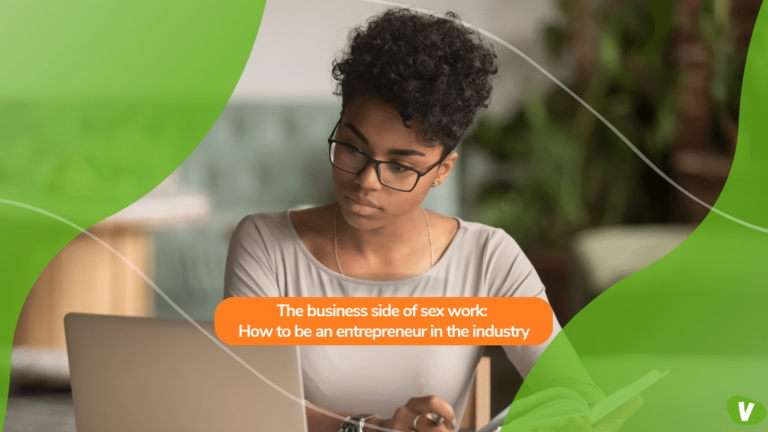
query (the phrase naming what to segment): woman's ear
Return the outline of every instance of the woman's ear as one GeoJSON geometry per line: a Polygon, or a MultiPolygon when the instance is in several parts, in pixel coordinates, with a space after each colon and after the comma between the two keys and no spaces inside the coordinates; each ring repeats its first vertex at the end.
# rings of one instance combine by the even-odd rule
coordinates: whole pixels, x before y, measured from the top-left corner
{"type": "Polygon", "coordinates": [[[458,153],[453,152],[443,160],[439,166],[437,167],[438,173],[435,179],[433,180],[433,187],[438,186],[444,182],[447,178],[451,171],[458,157],[458,153]],[[436,186],[434,183],[438,183],[436,186]]]}

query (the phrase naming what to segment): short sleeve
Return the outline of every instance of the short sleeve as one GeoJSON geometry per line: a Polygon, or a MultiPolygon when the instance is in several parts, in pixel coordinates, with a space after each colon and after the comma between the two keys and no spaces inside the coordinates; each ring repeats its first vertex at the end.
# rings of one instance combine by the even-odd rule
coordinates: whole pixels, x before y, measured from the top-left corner
{"type": "MultiPolygon", "coordinates": [[[[517,243],[504,231],[498,228],[490,235],[485,253],[485,277],[488,296],[495,297],[537,297],[549,302],[544,286],[534,268],[517,243]]],[[[570,367],[559,370],[546,370],[542,373],[547,378],[536,381],[539,385],[536,391],[541,390],[549,384],[571,388],[581,394],[589,404],[595,403],[604,397],[604,393],[595,385],[568,341],[558,347],[558,357],[563,358],[570,367]]],[[[508,357],[523,378],[527,376],[542,354],[562,329],[556,317],[553,313],[553,330],[548,340],[539,345],[502,346],[508,357]]]]}
{"type": "Polygon", "coordinates": [[[514,239],[501,229],[495,228],[488,239],[485,251],[484,267],[484,276],[489,297],[533,297],[543,295],[545,300],[544,287],[542,283],[530,262],[514,239]]]}
{"type": "Polygon", "coordinates": [[[224,291],[224,299],[231,297],[277,297],[281,296],[276,277],[274,265],[270,252],[273,242],[267,226],[257,215],[250,215],[240,221],[234,231],[229,244],[225,270],[224,291]]]}

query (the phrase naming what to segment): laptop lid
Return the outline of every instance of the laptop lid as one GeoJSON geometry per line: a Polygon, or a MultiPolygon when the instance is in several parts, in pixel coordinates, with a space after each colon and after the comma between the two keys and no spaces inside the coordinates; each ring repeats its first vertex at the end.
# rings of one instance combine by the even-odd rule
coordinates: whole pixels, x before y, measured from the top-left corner
{"type": "MultiPolygon", "coordinates": [[[[291,398],[265,382],[188,321],[179,320],[68,313],[64,320],[77,432],[132,432],[143,430],[198,432],[218,430],[251,432],[258,430],[306,432],[306,418],[303,400],[300,363],[297,346],[224,346],[256,371],[295,398],[291,398]]],[[[213,322],[197,322],[217,340],[213,322]]]]}

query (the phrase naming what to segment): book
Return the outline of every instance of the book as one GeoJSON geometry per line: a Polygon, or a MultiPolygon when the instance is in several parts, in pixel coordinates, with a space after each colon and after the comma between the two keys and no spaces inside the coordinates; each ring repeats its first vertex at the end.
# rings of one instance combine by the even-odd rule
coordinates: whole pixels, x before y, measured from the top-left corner
{"type": "Polygon", "coordinates": [[[510,431],[519,432],[533,430],[544,427],[556,428],[566,424],[569,419],[576,417],[584,416],[590,424],[594,424],[657,381],[668,373],[653,370],[635,382],[609,395],[590,408],[580,394],[571,389],[554,387],[543,390],[517,401],[494,418],[477,432],[496,432],[503,426],[510,431]]]}

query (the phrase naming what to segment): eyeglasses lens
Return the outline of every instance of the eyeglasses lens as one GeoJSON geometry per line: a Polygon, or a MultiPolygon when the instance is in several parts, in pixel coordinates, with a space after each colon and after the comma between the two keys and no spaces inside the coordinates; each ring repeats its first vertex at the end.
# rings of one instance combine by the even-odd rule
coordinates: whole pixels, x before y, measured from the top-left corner
{"type": "MultiPolygon", "coordinates": [[[[381,163],[378,168],[379,177],[382,183],[392,188],[400,190],[411,190],[415,185],[418,180],[418,175],[415,171],[408,169],[396,164],[386,163],[381,163]]],[[[352,148],[333,142],[331,145],[331,162],[339,168],[345,171],[356,174],[361,172],[367,163],[367,158],[360,152],[352,148]]]]}

